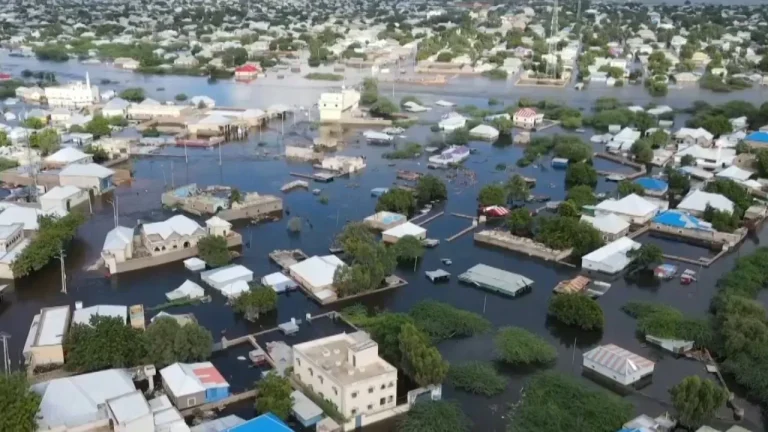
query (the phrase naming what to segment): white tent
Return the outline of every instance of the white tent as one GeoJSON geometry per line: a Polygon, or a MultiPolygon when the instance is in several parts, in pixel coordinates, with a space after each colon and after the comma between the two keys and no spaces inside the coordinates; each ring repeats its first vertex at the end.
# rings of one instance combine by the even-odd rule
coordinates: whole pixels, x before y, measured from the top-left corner
{"type": "Polygon", "coordinates": [[[203,297],[205,294],[204,289],[197,284],[189,280],[187,280],[176,289],[166,293],[166,298],[171,301],[186,298],[190,299],[199,298],[203,297]]]}

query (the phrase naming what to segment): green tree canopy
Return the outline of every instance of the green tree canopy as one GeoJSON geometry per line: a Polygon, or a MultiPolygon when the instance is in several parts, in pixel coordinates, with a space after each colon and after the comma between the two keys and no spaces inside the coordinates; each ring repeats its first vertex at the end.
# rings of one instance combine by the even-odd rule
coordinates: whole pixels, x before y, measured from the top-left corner
{"type": "Polygon", "coordinates": [[[409,218],[412,217],[415,212],[416,206],[416,200],[412,192],[403,189],[393,188],[380,196],[376,206],[376,211],[387,211],[402,214],[409,218]]]}
{"type": "Polygon", "coordinates": [[[490,184],[482,187],[478,196],[478,200],[483,207],[495,205],[505,206],[507,202],[507,194],[506,190],[503,186],[496,184],[490,184]]]}
{"type": "Polygon", "coordinates": [[[175,96],[175,100],[181,102],[185,101],[189,98],[188,97],[185,93],[180,93],[175,96]]]}
{"type": "Polygon", "coordinates": [[[86,124],[85,129],[86,132],[92,134],[94,138],[98,138],[103,136],[107,136],[111,134],[110,124],[109,120],[101,115],[95,115],[93,119],[86,124]]]}
{"type": "Polygon", "coordinates": [[[38,130],[44,128],[46,123],[41,119],[37,117],[28,117],[21,122],[21,125],[27,128],[38,130]]]}
{"type": "MultiPolygon", "coordinates": [[[[572,139],[562,140],[555,145],[554,150],[554,156],[567,159],[572,162],[582,162],[591,158],[594,152],[591,146],[585,143],[579,137],[573,137],[572,139]]],[[[558,137],[562,139],[564,137],[558,137]]]]}
{"type": "Polygon", "coordinates": [[[397,105],[386,97],[378,97],[375,103],[371,105],[370,109],[370,113],[378,116],[387,117],[391,116],[399,111],[399,109],[397,105]]]}
{"type": "Polygon", "coordinates": [[[73,324],[65,339],[66,365],[68,369],[80,372],[88,372],[112,368],[122,368],[131,367],[141,364],[145,351],[142,331],[126,325],[123,319],[96,315],[92,317],[89,324],[73,324]]]}
{"type": "Polygon", "coordinates": [[[490,322],[478,314],[457,308],[446,303],[433,300],[426,300],[418,303],[410,310],[409,314],[418,328],[437,341],[457,337],[468,337],[488,331],[491,327],[490,322]]]}
{"type": "Polygon", "coordinates": [[[602,246],[603,242],[600,232],[587,222],[583,222],[576,218],[558,216],[556,217],[540,217],[538,220],[538,230],[535,237],[536,241],[540,242],[553,249],[563,250],[573,248],[573,252],[572,256],[580,257],[602,246]]]}
{"type": "Polygon", "coordinates": [[[28,139],[30,147],[40,150],[42,156],[46,156],[55,152],[60,148],[60,135],[53,129],[47,128],[31,134],[28,139]]]}
{"type": "Polygon", "coordinates": [[[21,373],[15,373],[8,375],[0,375],[0,410],[3,414],[0,417],[0,430],[4,431],[27,432],[34,432],[38,430],[37,419],[37,415],[42,398],[39,394],[31,390],[30,386],[25,375],[21,373]]]}
{"type": "Polygon", "coordinates": [[[416,194],[419,203],[424,204],[436,201],[443,201],[448,198],[447,189],[445,183],[437,177],[431,174],[427,174],[418,179],[416,186],[416,194]]]}
{"type": "Polygon", "coordinates": [[[647,139],[640,139],[631,145],[630,152],[634,157],[635,162],[643,164],[649,164],[653,159],[653,150],[651,145],[647,139]]]}
{"type": "Polygon", "coordinates": [[[686,317],[683,313],[678,310],[663,304],[635,301],[622,306],[622,310],[629,315],[637,319],[637,331],[643,335],[651,335],[656,337],[694,341],[697,347],[708,346],[713,340],[712,328],[707,319],[699,319],[686,317]]]}
{"type": "Polygon", "coordinates": [[[604,317],[602,309],[596,301],[587,296],[580,294],[559,294],[552,297],[549,302],[548,309],[548,314],[566,325],[579,327],[584,330],[602,330],[604,323],[604,317]]]}
{"type": "Polygon", "coordinates": [[[147,362],[159,367],[163,367],[176,362],[193,362],[205,360],[210,357],[213,341],[212,335],[208,330],[196,323],[188,323],[182,326],[174,319],[170,317],[161,317],[148,326],[144,334],[146,339],[147,355],[147,362]]]}
{"type": "Polygon", "coordinates": [[[647,244],[642,244],[640,248],[631,250],[627,252],[627,256],[633,260],[629,265],[628,274],[634,273],[638,271],[648,270],[652,267],[655,267],[663,262],[663,250],[657,245],[646,243],[647,244]]]}
{"type": "Polygon", "coordinates": [[[554,362],[557,357],[557,352],[554,347],[538,336],[522,328],[516,327],[504,327],[499,329],[494,339],[497,354],[502,361],[508,364],[517,366],[528,365],[535,365],[548,364],[554,362]]]}
{"type": "Polygon", "coordinates": [[[91,154],[95,163],[101,163],[109,160],[109,154],[100,146],[90,144],[84,147],[83,150],[84,153],[91,154]]]}
{"type": "Polygon", "coordinates": [[[71,212],[65,216],[60,218],[49,216],[40,216],[39,221],[39,229],[37,234],[11,265],[16,277],[23,277],[34,271],[40,270],[44,266],[63,248],[75,237],[78,228],[85,220],[84,214],[77,212],[71,212]]]}
{"type": "Polygon", "coordinates": [[[507,198],[513,201],[525,201],[529,197],[530,193],[530,188],[528,184],[524,178],[520,174],[516,174],[510,177],[505,186],[507,198]]]}
{"type": "Polygon", "coordinates": [[[428,401],[414,405],[404,417],[398,422],[398,432],[469,432],[471,428],[471,423],[469,419],[462,411],[458,404],[448,401],[443,400],[439,401],[428,401]]]}
{"type": "Polygon", "coordinates": [[[575,163],[570,163],[567,168],[565,177],[566,187],[569,189],[575,186],[584,185],[594,188],[597,184],[598,178],[598,174],[591,164],[580,162],[575,163]]]}
{"type": "Polygon", "coordinates": [[[588,185],[579,185],[569,188],[566,195],[566,200],[572,201],[579,209],[587,205],[595,205],[597,202],[597,198],[594,193],[593,188],[588,185]]]}
{"type": "Polygon", "coordinates": [[[336,236],[335,241],[344,251],[352,255],[358,255],[358,251],[362,246],[375,244],[376,240],[375,232],[364,222],[350,222],[345,225],[340,233],[336,236]]]}
{"type": "Polygon", "coordinates": [[[507,218],[506,223],[511,233],[518,236],[529,237],[532,235],[534,223],[534,219],[529,210],[524,208],[517,208],[519,209],[512,210],[507,218]]]}
{"type": "Polygon", "coordinates": [[[670,389],[673,404],[678,415],[679,421],[684,425],[690,428],[697,428],[705,424],[714,418],[716,411],[728,400],[728,395],[727,391],[716,383],[708,379],[703,379],[698,376],[685,377],[681,382],[670,389]]]}
{"type": "Polygon", "coordinates": [[[212,267],[220,267],[229,263],[231,259],[226,239],[224,237],[215,235],[207,235],[199,240],[197,245],[200,258],[212,267]]]}
{"type": "Polygon", "coordinates": [[[687,154],[682,157],[680,162],[681,166],[695,166],[696,164],[696,160],[694,156],[689,154],[687,154]]]}
{"type": "Polygon", "coordinates": [[[257,384],[257,388],[258,392],[256,398],[255,407],[258,412],[264,414],[271,413],[284,420],[288,418],[292,412],[293,400],[291,394],[293,391],[289,378],[280,376],[276,373],[272,372],[263,377],[257,384]]]}
{"type": "Polygon", "coordinates": [[[752,205],[753,199],[748,189],[730,179],[716,179],[716,180],[707,184],[705,190],[708,192],[721,194],[732,201],[738,208],[733,210],[739,219],[742,216],[744,211],[752,205]]]}
{"type": "Polygon", "coordinates": [[[566,201],[561,202],[557,209],[557,214],[562,217],[573,218],[580,218],[581,214],[579,208],[575,205],[573,201],[566,200],[566,201]]]}
{"type": "Polygon", "coordinates": [[[412,324],[407,323],[402,326],[399,338],[399,345],[402,356],[401,365],[408,375],[412,377],[419,386],[425,386],[442,383],[447,374],[449,367],[448,363],[442,359],[440,352],[429,341],[425,335],[412,324]]]}
{"type": "Polygon", "coordinates": [[[492,364],[479,362],[468,362],[464,363],[451,365],[449,370],[448,377],[449,381],[457,388],[476,394],[482,394],[486,396],[492,396],[503,392],[507,385],[507,379],[496,370],[492,364]]]}
{"type": "Polygon", "coordinates": [[[687,194],[691,186],[689,177],[677,170],[671,167],[668,167],[664,170],[669,188],[669,192],[675,195],[683,195],[687,194]]]}
{"type": "Polygon", "coordinates": [[[412,262],[422,257],[424,253],[424,247],[419,239],[411,235],[406,235],[398,240],[393,246],[395,254],[398,260],[412,262]]]}
{"type": "Polygon", "coordinates": [[[6,147],[11,145],[11,141],[8,137],[7,133],[3,130],[0,130],[0,147],[6,147]]]}
{"type": "Polygon", "coordinates": [[[627,180],[623,180],[618,183],[617,189],[620,196],[623,197],[633,194],[639,195],[641,196],[645,194],[645,189],[640,185],[631,181],[627,180]]]}
{"type": "Polygon", "coordinates": [[[272,287],[259,285],[252,285],[249,291],[243,293],[236,298],[233,304],[233,309],[237,312],[243,314],[247,319],[252,320],[258,319],[261,313],[267,313],[276,309],[278,298],[277,294],[272,287]]]}
{"type": "Polygon", "coordinates": [[[128,88],[122,91],[119,95],[119,97],[125,100],[132,102],[142,102],[145,98],[145,93],[143,88],[135,87],[133,88],[128,88]]]}

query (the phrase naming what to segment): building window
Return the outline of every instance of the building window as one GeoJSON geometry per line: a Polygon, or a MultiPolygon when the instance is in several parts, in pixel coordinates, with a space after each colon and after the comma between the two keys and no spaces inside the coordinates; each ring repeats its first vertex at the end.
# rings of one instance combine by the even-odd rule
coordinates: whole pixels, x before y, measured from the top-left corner
{"type": "Polygon", "coordinates": [[[351,412],[350,410],[352,416],[356,415],[357,411],[357,410],[358,409],[354,408],[352,410],[351,408],[351,412]]]}
{"type": "Polygon", "coordinates": [[[368,388],[369,395],[371,393],[373,393],[374,389],[374,387],[372,386],[368,388]]]}
{"type": "Polygon", "coordinates": [[[357,397],[358,393],[359,392],[353,392],[352,391],[351,396],[353,399],[357,397]]]}
{"type": "Polygon", "coordinates": [[[383,396],[380,400],[380,405],[382,405],[383,406],[386,402],[386,400],[383,396]]]}
{"type": "Polygon", "coordinates": [[[298,366],[301,366],[301,361],[298,357],[296,360],[298,366]]]}
{"type": "Polygon", "coordinates": [[[309,368],[308,371],[310,376],[314,376],[313,373],[313,372],[312,368],[309,368]]]}
{"type": "Polygon", "coordinates": [[[373,405],[371,404],[369,404],[367,408],[370,412],[373,408],[373,405]]]}
{"type": "Polygon", "coordinates": [[[321,376],[319,376],[319,380],[322,385],[324,382],[324,378],[321,376]]]}
{"type": "Polygon", "coordinates": [[[394,402],[393,401],[393,396],[391,395],[390,396],[389,395],[387,399],[388,403],[394,402]]]}
{"type": "Polygon", "coordinates": [[[384,390],[386,386],[385,384],[382,384],[380,388],[380,390],[384,390]]]}
{"type": "Polygon", "coordinates": [[[338,391],[336,387],[334,386],[331,388],[333,389],[334,395],[338,395],[338,391]]]}
{"type": "Polygon", "coordinates": [[[394,381],[392,382],[390,382],[388,386],[390,388],[392,388],[394,385],[394,381]]]}

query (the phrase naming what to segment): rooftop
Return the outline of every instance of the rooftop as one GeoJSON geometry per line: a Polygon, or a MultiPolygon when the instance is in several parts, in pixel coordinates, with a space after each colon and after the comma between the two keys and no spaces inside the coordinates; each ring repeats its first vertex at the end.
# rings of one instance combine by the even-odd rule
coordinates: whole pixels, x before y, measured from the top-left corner
{"type": "Polygon", "coordinates": [[[69,318],[70,306],[62,306],[43,308],[40,315],[40,321],[34,341],[33,346],[59,345],[63,343],[63,339],[69,324],[69,318]]]}
{"type": "Polygon", "coordinates": [[[152,223],[145,223],[143,226],[143,230],[146,235],[158,235],[164,240],[169,238],[172,234],[176,233],[180,236],[187,236],[195,234],[195,232],[203,229],[198,223],[184,215],[176,215],[164,221],[152,223]]]}
{"type": "Polygon", "coordinates": [[[272,413],[267,413],[261,415],[242,424],[238,425],[226,430],[225,432],[293,432],[293,430],[272,413]]]}
{"type": "Polygon", "coordinates": [[[653,368],[654,362],[613,344],[610,344],[597,347],[583,354],[584,359],[588,360],[607,368],[616,373],[623,376],[630,375],[639,370],[653,368]]]}
{"type": "Polygon", "coordinates": [[[73,164],[69,165],[62,170],[59,175],[62,176],[76,176],[91,177],[106,178],[113,175],[114,171],[110,169],[94,163],[88,163],[86,164],[73,164]]]}
{"type": "Polygon", "coordinates": [[[459,279],[463,281],[484,287],[486,287],[513,294],[520,290],[533,284],[534,281],[524,276],[514,273],[499,269],[483,264],[478,264],[459,275],[459,279]]]}
{"type": "Polygon", "coordinates": [[[630,224],[620,217],[612,213],[606,215],[593,217],[585,215],[581,216],[581,220],[590,224],[599,231],[611,234],[618,234],[629,228],[630,224]]]}
{"type": "Polygon", "coordinates": [[[128,310],[127,306],[121,305],[96,305],[80,309],[76,309],[73,313],[72,324],[84,324],[89,325],[92,317],[97,316],[95,315],[101,316],[117,318],[121,319],[123,323],[127,322],[128,314],[128,310]]]}
{"type": "Polygon", "coordinates": [[[620,254],[622,259],[626,259],[626,254],[629,250],[639,248],[640,244],[627,237],[622,237],[584,256],[582,259],[597,262],[604,262],[615,259],[613,258],[620,254]]]}
{"type": "Polygon", "coordinates": [[[678,204],[677,208],[683,210],[688,210],[702,212],[705,210],[708,205],[718,210],[732,213],[734,206],[733,202],[723,195],[703,191],[698,189],[692,191],[678,204]]]}
{"type": "Polygon", "coordinates": [[[346,265],[344,262],[334,255],[328,255],[324,256],[314,256],[290,266],[289,268],[291,273],[295,273],[314,287],[321,287],[332,284],[335,272],[338,267],[346,265]]]}
{"type": "Polygon", "coordinates": [[[228,387],[229,385],[212,363],[208,362],[202,362],[193,364],[175,363],[160,370],[162,378],[169,390],[177,397],[203,392],[208,388],[219,387],[228,387]]]}
{"type": "Polygon", "coordinates": [[[596,205],[596,209],[610,212],[624,214],[632,216],[646,216],[659,210],[658,207],[654,204],[643,198],[635,194],[631,194],[619,200],[611,199],[605,200],[596,205]]]}
{"type": "Polygon", "coordinates": [[[142,417],[150,415],[150,408],[144,396],[138,389],[133,392],[129,393],[107,400],[106,402],[117,424],[126,424],[142,417]]]}
{"type": "Polygon", "coordinates": [[[387,230],[382,233],[383,235],[395,237],[400,238],[407,236],[412,236],[417,237],[426,234],[427,230],[420,226],[410,222],[406,222],[394,227],[387,230]]]}

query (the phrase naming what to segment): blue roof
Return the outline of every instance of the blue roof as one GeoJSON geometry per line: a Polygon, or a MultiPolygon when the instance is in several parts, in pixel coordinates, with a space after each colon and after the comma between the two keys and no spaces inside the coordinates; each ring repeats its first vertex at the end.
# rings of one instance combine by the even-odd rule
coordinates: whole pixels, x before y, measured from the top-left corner
{"type": "Polygon", "coordinates": [[[766,143],[768,144],[768,132],[757,131],[759,132],[754,132],[750,134],[745,137],[745,140],[766,143]]]}
{"type": "Polygon", "coordinates": [[[237,426],[228,429],[223,432],[295,432],[276,416],[271,413],[266,413],[237,426]]]}
{"type": "Polygon", "coordinates": [[[679,228],[696,229],[710,231],[712,230],[711,224],[700,220],[697,218],[679,210],[668,210],[653,218],[653,222],[668,226],[679,228]]]}
{"type": "Polygon", "coordinates": [[[668,184],[662,180],[649,177],[641,177],[633,181],[637,184],[648,190],[659,191],[664,191],[668,189],[668,184]]]}

